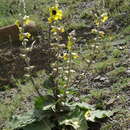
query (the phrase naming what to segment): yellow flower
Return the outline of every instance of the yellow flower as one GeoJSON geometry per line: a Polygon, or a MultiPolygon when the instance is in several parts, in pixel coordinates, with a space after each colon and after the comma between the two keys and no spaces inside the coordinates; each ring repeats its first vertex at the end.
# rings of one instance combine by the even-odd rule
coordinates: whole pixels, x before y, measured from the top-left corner
{"type": "Polygon", "coordinates": [[[19,40],[22,41],[26,38],[28,38],[28,40],[31,36],[31,34],[27,32],[28,33],[20,33],[19,36],[19,40]]]}
{"type": "Polygon", "coordinates": [[[48,19],[49,23],[52,23],[53,21],[53,20],[50,16],[48,19]]]}
{"type": "Polygon", "coordinates": [[[65,31],[63,27],[52,27],[51,33],[52,32],[58,32],[63,33],[65,31]]]}
{"type": "Polygon", "coordinates": [[[69,56],[67,53],[64,53],[63,55],[63,59],[66,60],[68,60],[69,56]]]}
{"type": "Polygon", "coordinates": [[[31,36],[31,34],[27,32],[28,33],[25,33],[26,38],[30,38],[31,36]]]}
{"type": "Polygon", "coordinates": [[[26,16],[26,14],[23,18],[23,23],[24,25],[28,25],[31,21],[29,17],[30,16],[26,16]]]}
{"type": "Polygon", "coordinates": [[[64,32],[65,32],[64,28],[62,27],[58,29],[60,30],[59,31],[63,33],[64,32]]]}
{"type": "Polygon", "coordinates": [[[92,28],[91,33],[97,33],[99,31],[97,29],[93,29],[92,28]]]}
{"type": "Polygon", "coordinates": [[[51,32],[57,32],[57,28],[56,27],[52,27],[51,32]]]}
{"type": "Polygon", "coordinates": [[[54,7],[49,8],[50,16],[48,19],[49,23],[52,23],[53,21],[62,20],[62,10],[60,10],[59,11],[58,6],[54,6],[54,7]]]}
{"type": "Polygon", "coordinates": [[[19,35],[19,39],[21,42],[24,38],[24,37],[23,33],[20,33],[19,35]]]}
{"type": "Polygon", "coordinates": [[[103,22],[103,23],[107,21],[108,20],[108,16],[107,13],[103,13],[101,16],[101,22],[103,22]]]}
{"type": "Polygon", "coordinates": [[[95,23],[98,27],[100,23],[99,20],[96,20],[95,23]]]}
{"type": "Polygon", "coordinates": [[[18,20],[16,20],[15,24],[19,29],[20,25],[20,21],[18,20]]]}
{"type": "Polygon", "coordinates": [[[29,19],[28,19],[24,21],[24,24],[27,25],[32,21],[29,19]]]}
{"type": "Polygon", "coordinates": [[[22,33],[23,32],[23,28],[21,27],[19,27],[19,32],[22,33]]]}
{"type": "Polygon", "coordinates": [[[76,53],[71,53],[73,58],[75,59],[79,58],[78,54],[76,53]]]}
{"type": "Polygon", "coordinates": [[[84,115],[87,120],[90,116],[91,114],[91,111],[89,110],[84,114],[86,115],[84,115]]]}

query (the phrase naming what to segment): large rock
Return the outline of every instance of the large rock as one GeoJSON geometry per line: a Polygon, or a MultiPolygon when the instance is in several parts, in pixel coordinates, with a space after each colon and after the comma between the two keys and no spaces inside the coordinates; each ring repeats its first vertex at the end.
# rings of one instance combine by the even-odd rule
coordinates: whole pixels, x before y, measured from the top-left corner
{"type": "Polygon", "coordinates": [[[18,36],[19,32],[18,27],[14,24],[15,25],[11,25],[3,27],[0,28],[0,44],[5,43],[10,41],[11,42],[19,41],[19,37],[18,36]]]}
{"type": "MultiPolygon", "coordinates": [[[[12,43],[19,42],[19,38],[18,34],[19,36],[19,31],[18,27],[14,24],[12,25],[11,25],[3,27],[0,28],[0,47],[3,43],[7,44],[5,43],[12,43]]],[[[41,31],[40,28],[41,27],[38,27],[34,21],[31,21],[30,24],[27,25],[23,25],[24,31],[27,32],[31,33],[33,35],[37,35],[37,33],[41,31]]]]}

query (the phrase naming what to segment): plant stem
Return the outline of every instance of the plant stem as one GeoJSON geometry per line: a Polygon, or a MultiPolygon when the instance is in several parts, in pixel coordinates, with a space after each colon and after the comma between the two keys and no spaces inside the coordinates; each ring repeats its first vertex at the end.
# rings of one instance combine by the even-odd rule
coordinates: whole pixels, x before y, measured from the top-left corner
{"type": "Polygon", "coordinates": [[[30,78],[32,83],[36,91],[39,96],[43,96],[39,91],[37,86],[35,82],[34,81],[34,80],[31,76],[30,78]]]}
{"type": "Polygon", "coordinates": [[[68,70],[68,75],[67,79],[68,77],[67,87],[69,87],[70,83],[71,73],[70,69],[71,71],[71,64],[72,58],[70,50],[69,53],[69,57],[68,70]]]}

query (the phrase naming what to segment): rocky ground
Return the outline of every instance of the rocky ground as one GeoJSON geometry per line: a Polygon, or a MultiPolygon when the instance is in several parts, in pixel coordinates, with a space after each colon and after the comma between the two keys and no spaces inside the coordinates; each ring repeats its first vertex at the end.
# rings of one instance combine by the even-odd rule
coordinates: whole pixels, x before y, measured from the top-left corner
{"type": "MultiPolygon", "coordinates": [[[[94,70],[94,72],[85,70],[85,65],[82,66],[83,70],[79,70],[79,74],[83,73],[84,77],[83,78],[77,77],[77,82],[72,85],[79,88],[79,91],[82,96],[87,98],[88,103],[96,105],[96,108],[111,110],[116,109],[117,111],[114,116],[110,118],[105,120],[101,120],[97,121],[93,127],[90,127],[90,130],[129,130],[130,128],[130,37],[129,17],[128,13],[130,9],[129,8],[127,12],[123,11],[115,16],[109,17],[108,21],[99,29],[104,31],[109,36],[115,37],[111,40],[106,39],[104,42],[110,44],[110,48],[105,49],[100,53],[104,56],[97,57],[94,61],[90,68],[94,70]]],[[[10,118],[14,111],[19,114],[28,110],[32,108],[33,104],[32,100],[36,94],[34,90],[28,82],[25,88],[24,82],[21,82],[20,78],[24,75],[25,71],[24,70],[25,63],[20,57],[20,46],[14,46],[10,45],[6,46],[0,46],[0,108],[0,129],[5,130],[6,122],[10,118]]],[[[88,44],[95,36],[91,34],[91,30],[94,26],[91,21],[92,16],[91,12],[95,10],[95,1],[89,2],[81,2],[70,5],[71,2],[60,2],[64,9],[69,8],[72,14],[70,21],[63,21],[67,23],[65,25],[68,32],[74,29],[76,30],[77,42],[77,47],[82,47],[85,53],[86,42],[88,44]],[[88,11],[91,14],[87,14],[88,11]],[[76,22],[80,20],[80,23],[76,22]],[[80,13],[82,9],[82,14],[80,13]]],[[[33,50],[30,54],[31,60],[31,64],[36,66],[35,72],[44,69],[48,69],[48,64],[54,60],[48,58],[48,53],[43,50],[46,50],[46,46],[40,45],[33,50]]],[[[65,17],[70,18],[69,14],[65,17]]],[[[38,81],[37,77],[35,77],[38,81]]]]}

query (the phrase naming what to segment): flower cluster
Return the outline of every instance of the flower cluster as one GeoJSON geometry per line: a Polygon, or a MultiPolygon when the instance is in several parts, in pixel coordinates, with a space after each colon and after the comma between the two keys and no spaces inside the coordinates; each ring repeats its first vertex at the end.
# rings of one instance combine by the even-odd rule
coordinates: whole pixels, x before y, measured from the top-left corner
{"type": "Polygon", "coordinates": [[[62,34],[62,33],[66,32],[65,31],[63,26],[51,26],[51,32],[53,36],[53,38],[57,41],[59,41],[63,39],[62,34]]]}
{"type": "Polygon", "coordinates": [[[27,39],[29,39],[31,36],[31,34],[27,32],[28,33],[24,33],[20,32],[19,36],[19,40],[22,41],[26,38],[27,39]]]}
{"type": "MultiPolygon", "coordinates": [[[[72,59],[77,59],[79,57],[77,53],[73,52],[71,53],[72,59]]],[[[68,60],[69,58],[69,54],[68,53],[64,53],[62,57],[64,60],[68,60]]]]}
{"type": "Polygon", "coordinates": [[[29,16],[26,16],[26,14],[23,18],[23,25],[27,25],[31,23],[33,21],[31,20],[30,20],[29,16]]]}
{"type": "MultiPolygon", "coordinates": [[[[18,27],[19,31],[19,40],[22,41],[25,39],[28,40],[31,36],[32,35],[28,32],[24,32],[24,28],[22,27],[20,21],[18,20],[16,20],[15,25],[18,27]]],[[[29,17],[30,16],[26,16],[26,14],[23,18],[23,26],[26,25],[28,25],[31,21],[29,17]]]]}
{"type": "Polygon", "coordinates": [[[64,71],[65,75],[64,73],[64,79],[67,81],[65,85],[68,87],[69,87],[71,79],[72,79],[72,75],[71,74],[76,72],[74,68],[73,69],[74,60],[80,57],[79,56],[76,52],[73,52],[76,39],[75,36],[75,30],[71,32],[70,31],[68,38],[67,45],[66,46],[67,52],[64,52],[62,58],[65,63],[66,61],[66,68],[65,66],[64,71]]]}
{"type": "Polygon", "coordinates": [[[63,33],[65,31],[64,28],[65,27],[60,27],[52,26],[51,32],[56,33],[63,33]]]}
{"type": "Polygon", "coordinates": [[[95,19],[96,28],[92,29],[91,32],[91,33],[96,34],[97,34],[99,39],[104,37],[105,36],[105,32],[104,31],[100,31],[100,25],[104,24],[108,19],[108,14],[107,13],[103,13],[99,18],[95,13],[96,21],[95,19]]]}
{"type": "Polygon", "coordinates": [[[56,43],[50,43],[51,46],[56,52],[57,61],[53,64],[52,65],[53,70],[52,75],[57,75],[58,78],[55,78],[58,80],[56,81],[57,83],[59,82],[58,86],[68,86],[69,88],[69,84],[71,79],[71,73],[74,73],[75,71],[71,65],[73,60],[78,58],[79,57],[77,53],[73,52],[73,50],[76,38],[74,37],[75,35],[75,31],[70,32],[68,38],[67,42],[66,44],[62,43],[61,45],[60,41],[62,40],[62,36],[61,34],[66,31],[65,30],[63,26],[60,26],[56,24],[58,23],[54,21],[62,20],[63,14],[62,15],[62,10],[60,10],[58,4],[54,4],[56,5],[50,8],[49,7],[50,17],[48,18],[48,22],[54,24],[50,26],[50,28],[51,38],[53,38],[56,43]],[[63,61],[61,64],[60,61],[63,61]]]}
{"type": "Polygon", "coordinates": [[[49,24],[50,23],[54,22],[52,21],[62,20],[62,10],[59,9],[58,5],[56,5],[54,6],[50,8],[49,7],[50,17],[48,19],[49,24]]]}
{"type": "Polygon", "coordinates": [[[103,23],[107,21],[108,19],[108,14],[107,13],[103,13],[101,16],[101,22],[103,23]]]}
{"type": "Polygon", "coordinates": [[[105,23],[108,19],[108,14],[107,13],[103,13],[99,19],[96,15],[97,19],[95,20],[95,24],[98,26],[103,23],[105,23]]]}
{"type": "Polygon", "coordinates": [[[32,35],[28,32],[25,32],[24,30],[24,26],[27,25],[29,25],[31,21],[29,17],[30,16],[27,16],[25,15],[22,20],[23,23],[21,24],[19,20],[16,21],[15,24],[18,28],[19,30],[19,39],[22,43],[22,47],[20,49],[21,51],[20,56],[25,62],[27,66],[23,68],[25,69],[24,70],[28,73],[25,74],[26,77],[30,77],[32,75],[30,75],[34,67],[35,66],[31,66],[30,63],[30,57],[28,56],[29,52],[31,52],[33,47],[34,41],[31,46],[32,47],[27,47],[27,43],[29,40],[31,36],[32,35]]]}
{"type": "Polygon", "coordinates": [[[96,34],[100,35],[98,36],[100,37],[104,37],[105,33],[104,31],[100,31],[96,29],[92,29],[91,32],[91,33],[96,34]]]}

